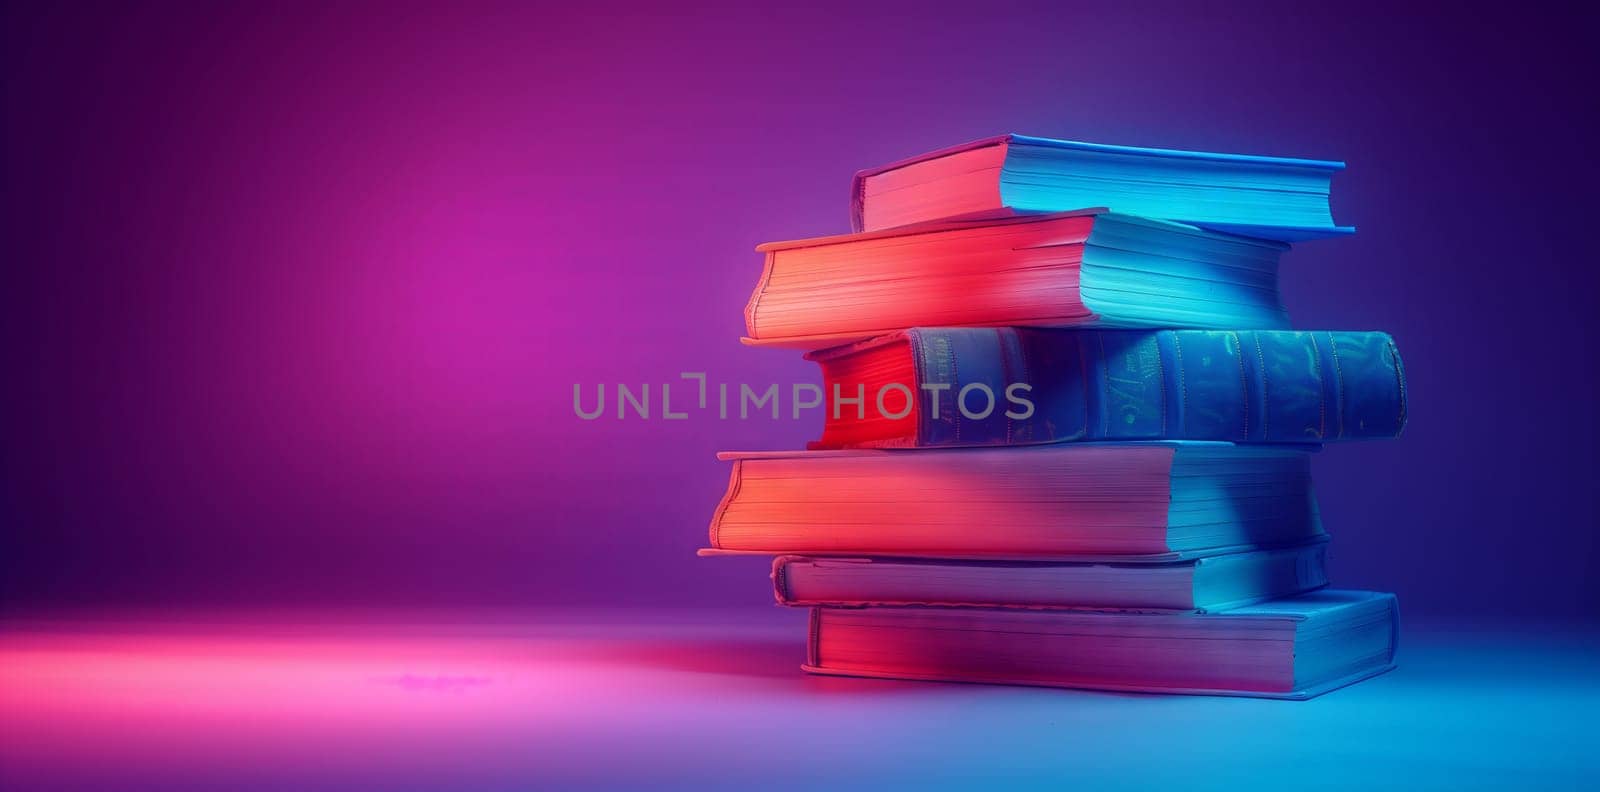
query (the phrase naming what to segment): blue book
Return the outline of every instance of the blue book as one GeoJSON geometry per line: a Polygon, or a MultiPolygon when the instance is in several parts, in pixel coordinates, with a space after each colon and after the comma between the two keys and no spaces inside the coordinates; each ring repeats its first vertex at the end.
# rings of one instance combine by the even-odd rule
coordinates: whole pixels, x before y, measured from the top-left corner
{"type": "Polygon", "coordinates": [[[1404,368],[1392,337],[1380,332],[1055,329],[1002,327],[998,328],[917,328],[806,355],[822,366],[825,402],[823,435],[812,448],[882,448],[1017,445],[1089,441],[1186,440],[1302,444],[1399,436],[1407,419],[1404,368]]]}
{"type": "Polygon", "coordinates": [[[1331,176],[1344,168],[1343,162],[1290,158],[1197,152],[1077,142],[1008,134],[941,150],[857,173],[852,186],[852,220],[855,231],[873,231],[935,220],[1108,207],[1113,211],[1181,222],[1248,236],[1289,242],[1352,233],[1353,227],[1335,225],[1329,205],[1331,176]]]}
{"type": "Polygon", "coordinates": [[[1129,691],[1307,699],[1391,669],[1398,638],[1398,609],[1392,593],[1326,590],[1208,614],[1170,614],[934,607],[813,608],[806,670],[816,673],[883,678],[1008,684],[1129,691]]]}

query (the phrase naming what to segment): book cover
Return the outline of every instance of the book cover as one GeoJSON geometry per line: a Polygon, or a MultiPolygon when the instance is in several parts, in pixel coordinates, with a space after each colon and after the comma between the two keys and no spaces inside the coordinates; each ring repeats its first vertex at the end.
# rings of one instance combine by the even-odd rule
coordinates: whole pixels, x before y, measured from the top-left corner
{"type": "Polygon", "coordinates": [[[1328,202],[1332,177],[1344,168],[1343,162],[1111,145],[1007,134],[947,148],[858,172],[851,183],[851,221],[855,231],[872,231],[950,218],[992,217],[1103,206],[1115,211],[1177,221],[1248,236],[1292,242],[1353,233],[1353,227],[1335,225],[1328,202]]]}
{"type": "Polygon", "coordinates": [[[871,450],[730,453],[720,457],[732,463],[728,488],[710,523],[710,547],[717,550],[801,555],[873,555],[1026,560],[1093,557],[1168,557],[1172,554],[1211,554],[1232,548],[1289,545],[1312,540],[1323,534],[1310,482],[1308,451],[1293,447],[1181,442],[1073,444],[915,451],[871,450]]]}
{"type": "Polygon", "coordinates": [[[935,223],[877,232],[769,243],[757,247],[766,256],[763,271],[745,309],[747,344],[818,350],[917,326],[1186,327],[1225,329],[1281,329],[1290,326],[1278,289],[1279,261],[1288,245],[1096,209],[1039,215],[935,223]]]}

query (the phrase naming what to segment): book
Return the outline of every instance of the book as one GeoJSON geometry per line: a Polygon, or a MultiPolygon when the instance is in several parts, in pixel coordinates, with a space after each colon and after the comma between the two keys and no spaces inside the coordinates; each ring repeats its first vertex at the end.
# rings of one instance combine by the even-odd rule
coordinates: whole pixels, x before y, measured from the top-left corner
{"type": "Polygon", "coordinates": [[[774,559],[772,578],[777,602],[790,606],[930,605],[1054,609],[1104,609],[1207,612],[1298,594],[1326,586],[1326,542],[1319,541],[1297,547],[1245,551],[1187,560],[1150,563],[961,561],[908,558],[838,558],[785,555],[774,559]]]}
{"type": "Polygon", "coordinates": [[[1259,238],[1293,242],[1354,232],[1353,228],[1334,224],[1329,203],[1331,179],[1345,164],[1333,161],[1198,152],[1085,143],[1009,134],[968,143],[859,172],[852,184],[852,227],[857,231],[873,231],[940,219],[1058,211],[1100,206],[1119,212],[1171,220],[1259,238]]]}
{"type": "Polygon", "coordinates": [[[1309,541],[1323,534],[1311,488],[1307,450],[1298,447],[1184,442],[1105,443],[916,451],[866,450],[725,453],[719,457],[732,462],[729,487],[710,520],[710,548],[778,555],[870,555],[1031,560],[1081,557],[1156,559],[1214,554],[1230,548],[1289,545],[1309,541]]]}
{"type": "Polygon", "coordinates": [[[1391,669],[1397,641],[1398,610],[1392,594],[1355,591],[1325,590],[1211,614],[1169,614],[922,607],[813,608],[806,671],[834,675],[1083,688],[1127,691],[1251,696],[1306,699],[1391,669]]]}
{"type": "Polygon", "coordinates": [[[1278,265],[1286,244],[1205,230],[1193,226],[1091,210],[974,221],[951,221],[880,232],[771,243],[757,247],[765,256],[765,267],[746,309],[747,344],[819,349],[919,326],[1064,326],[1247,329],[1287,329],[1289,320],[1279,298],[1278,265]]]}
{"type": "Polygon", "coordinates": [[[1176,439],[1271,443],[1313,443],[1399,436],[1407,419],[1404,368],[1392,337],[1380,332],[1159,330],[1151,331],[1014,328],[916,328],[806,355],[822,368],[824,393],[853,401],[848,407],[825,410],[822,436],[810,448],[1012,445],[1055,442],[1176,439]]]}

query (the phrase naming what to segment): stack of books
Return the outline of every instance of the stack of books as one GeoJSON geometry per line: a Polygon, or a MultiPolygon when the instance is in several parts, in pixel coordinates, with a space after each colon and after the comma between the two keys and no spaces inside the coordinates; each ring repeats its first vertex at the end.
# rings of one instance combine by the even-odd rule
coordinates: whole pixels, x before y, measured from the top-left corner
{"type": "Polygon", "coordinates": [[[749,345],[801,348],[822,368],[824,428],[806,452],[729,453],[730,484],[711,521],[708,553],[773,554],[772,581],[780,604],[812,608],[806,670],[824,674],[1166,692],[1307,698],[1390,669],[1397,640],[1396,600],[1391,594],[1327,589],[1325,535],[1311,486],[1309,457],[1327,442],[1399,436],[1406,419],[1404,373],[1392,338],[1380,332],[1292,331],[1278,292],[1278,264],[1291,243],[1354,232],[1333,223],[1327,195],[1338,162],[1121,147],[1007,135],[860,172],[853,181],[853,234],[764,245],[766,265],[746,310],[749,345]]]}

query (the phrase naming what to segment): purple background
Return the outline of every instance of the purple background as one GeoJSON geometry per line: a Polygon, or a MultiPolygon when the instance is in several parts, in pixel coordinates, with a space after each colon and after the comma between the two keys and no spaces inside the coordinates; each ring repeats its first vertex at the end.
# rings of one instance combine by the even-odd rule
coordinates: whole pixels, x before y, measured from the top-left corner
{"type": "Polygon", "coordinates": [[[1334,191],[1336,219],[1361,228],[1354,238],[1303,245],[1288,257],[1283,284],[1298,326],[1392,331],[1409,365],[1411,425],[1400,442],[1334,447],[1315,462],[1339,585],[1397,590],[1411,616],[1593,618],[1596,514],[1593,219],[1595,173],[1592,27],[1532,10],[1455,18],[1348,8],[1208,10],[922,3],[896,8],[801,11],[479,7],[470,12],[358,9],[281,11],[59,10],[7,7],[5,25],[4,473],[0,580],[6,609],[115,605],[766,605],[765,561],[694,559],[726,475],[716,449],[796,447],[821,421],[577,421],[570,406],[572,384],[662,382],[696,369],[729,383],[814,381],[813,367],[789,353],[741,348],[742,308],[759,269],[755,243],[845,230],[847,179],[855,169],[1002,131],[1128,144],[1346,159],[1334,191]]]}

